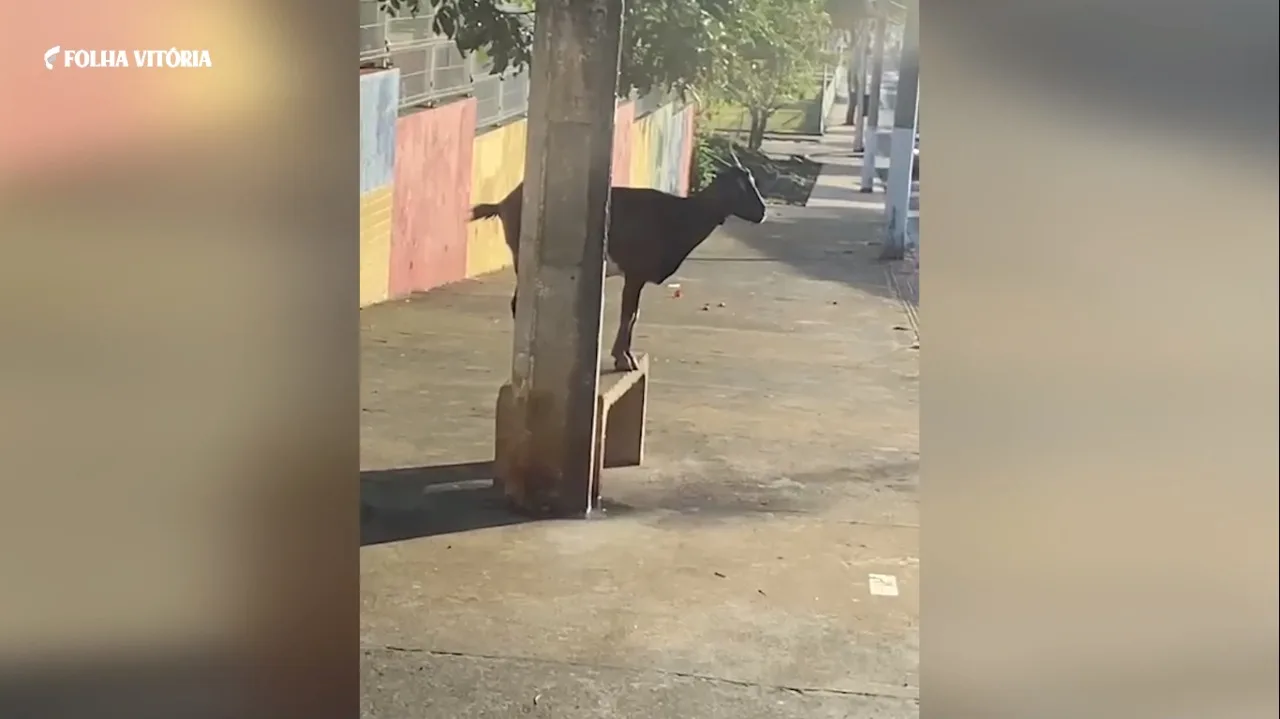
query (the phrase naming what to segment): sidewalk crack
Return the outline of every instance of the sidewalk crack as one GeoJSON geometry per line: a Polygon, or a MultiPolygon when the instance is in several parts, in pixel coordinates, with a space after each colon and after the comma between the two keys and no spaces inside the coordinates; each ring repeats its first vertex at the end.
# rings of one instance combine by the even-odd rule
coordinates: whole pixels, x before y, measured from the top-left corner
{"type": "Polygon", "coordinates": [[[393,645],[362,645],[362,651],[384,651],[402,654],[419,654],[436,657],[457,658],[491,661],[515,661],[580,669],[591,669],[630,672],[651,672],[663,676],[709,682],[740,687],[770,690],[817,696],[837,696],[882,699],[898,699],[919,701],[919,688],[911,686],[896,687],[882,686],[870,686],[865,689],[855,690],[771,684],[718,677],[699,673],[665,669],[654,667],[641,668],[629,666],[550,659],[511,655],[500,655],[416,648],[393,645]]]}
{"type": "Polygon", "coordinates": [[[914,254],[909,252],[905,260],[893,263],[885,268],[886,277],[903,309],[918,346],[920,340],[918,311],[919,294],[918,261],[914,254]],[[910,272],[898,272],[909,263],[913,266],[910,272]]]}

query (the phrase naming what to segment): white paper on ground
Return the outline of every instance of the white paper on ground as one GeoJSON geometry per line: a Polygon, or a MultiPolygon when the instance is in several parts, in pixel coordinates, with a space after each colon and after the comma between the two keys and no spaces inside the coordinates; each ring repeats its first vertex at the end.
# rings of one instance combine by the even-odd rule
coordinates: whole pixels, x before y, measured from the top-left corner
{"type": "Polygon", "coordinates": [[[868,574],[870,594],[876,596],[898,596],[899,593],[897,584],[896,577],[892,575],[876,574],[868,574]]]}

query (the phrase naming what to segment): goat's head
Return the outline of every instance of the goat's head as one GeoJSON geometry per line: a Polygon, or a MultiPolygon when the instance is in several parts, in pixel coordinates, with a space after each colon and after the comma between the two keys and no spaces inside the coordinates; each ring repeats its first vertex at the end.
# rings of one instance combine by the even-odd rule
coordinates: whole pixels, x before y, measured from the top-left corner
{"type": "Polygon", "coordinates": [[[736,155],[731,152],[732,163],[725,163],[706,189],[707,194],[715,200],[726,213],[756,224],[763,223],[767,213],[764,201],[749,170],[742,166],[736,155]]]}

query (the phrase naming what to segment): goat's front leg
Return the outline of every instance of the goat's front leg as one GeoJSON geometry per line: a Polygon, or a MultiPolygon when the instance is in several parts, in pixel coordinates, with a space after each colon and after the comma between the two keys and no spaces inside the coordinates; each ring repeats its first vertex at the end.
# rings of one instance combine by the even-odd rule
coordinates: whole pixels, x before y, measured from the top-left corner
{"type": "Polygon", "coordinates": [[[617,335],[611,353],[614,360],[616,371],[628,371],[638,369],[638,364],[631,350],[634,329],[638,316],[638,311],[641,292],[644,286],[644,282],[628,276],[625,280],[621,298],[620,322],[617,335]]]}
{"type": "Polygon", "coordinates": [[[510,308],[513,319],[515,317],[516,309],[516,305],[517,297],[516,292],[513,291],[510,303],[510,308]]]}

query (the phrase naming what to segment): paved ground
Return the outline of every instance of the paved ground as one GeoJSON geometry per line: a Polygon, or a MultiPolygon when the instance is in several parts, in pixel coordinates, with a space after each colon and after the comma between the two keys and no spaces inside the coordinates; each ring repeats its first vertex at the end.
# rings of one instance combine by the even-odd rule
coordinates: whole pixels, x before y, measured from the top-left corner
{"type": "MultiPolygon", "coordinates": [[[[671,287],[649,287],[643,301],[636,347],[653,358],[646,466],[605,471],[606,518],[586,521],[526,522],[505,512],[489,487],[493,402],[510,364],[509,274],[504,273],[363,311],[362,497],[369,510],[362,553],[364,716],[390,719],[496,717],[697,719],[775,717],[918,717],[918,354],[911,310],[895,293],[894,272],[875,260],[881,213],[851,205],[778,209],[764,226],[729,222],[686,262],[671,287]],[[897,596],[871,594],[871,573],[895,578],[897,596]]],[[[607,282],[606,347],[616,324],[617,280],[607,282]]]]}
{"type": "MultiPolygon", "coordinates": [[[[874,193],[859,193],[862,166],[866,159],[862,152],[853,154],[854,128],[843,124],[846,106],[842,101],[833,109],[827,135],[821,138],[801,137],[790,139],[780,136],[769,139],[764,150],[781,155],[802,154],[824,165],[824,173],[813,190],[808,206],[816,208],[857,208],[882,214],[885,200],[884,193],[888,180],[893,129],[893,102],[896,98],[896,76],[886,76],[881,112],[878,125],[875,158],[876,172],[873,178],[874,193]]],[[[915,246],[919,246],[920,182],[915,180],[912,184],[908,230],[915,246]]]]}

